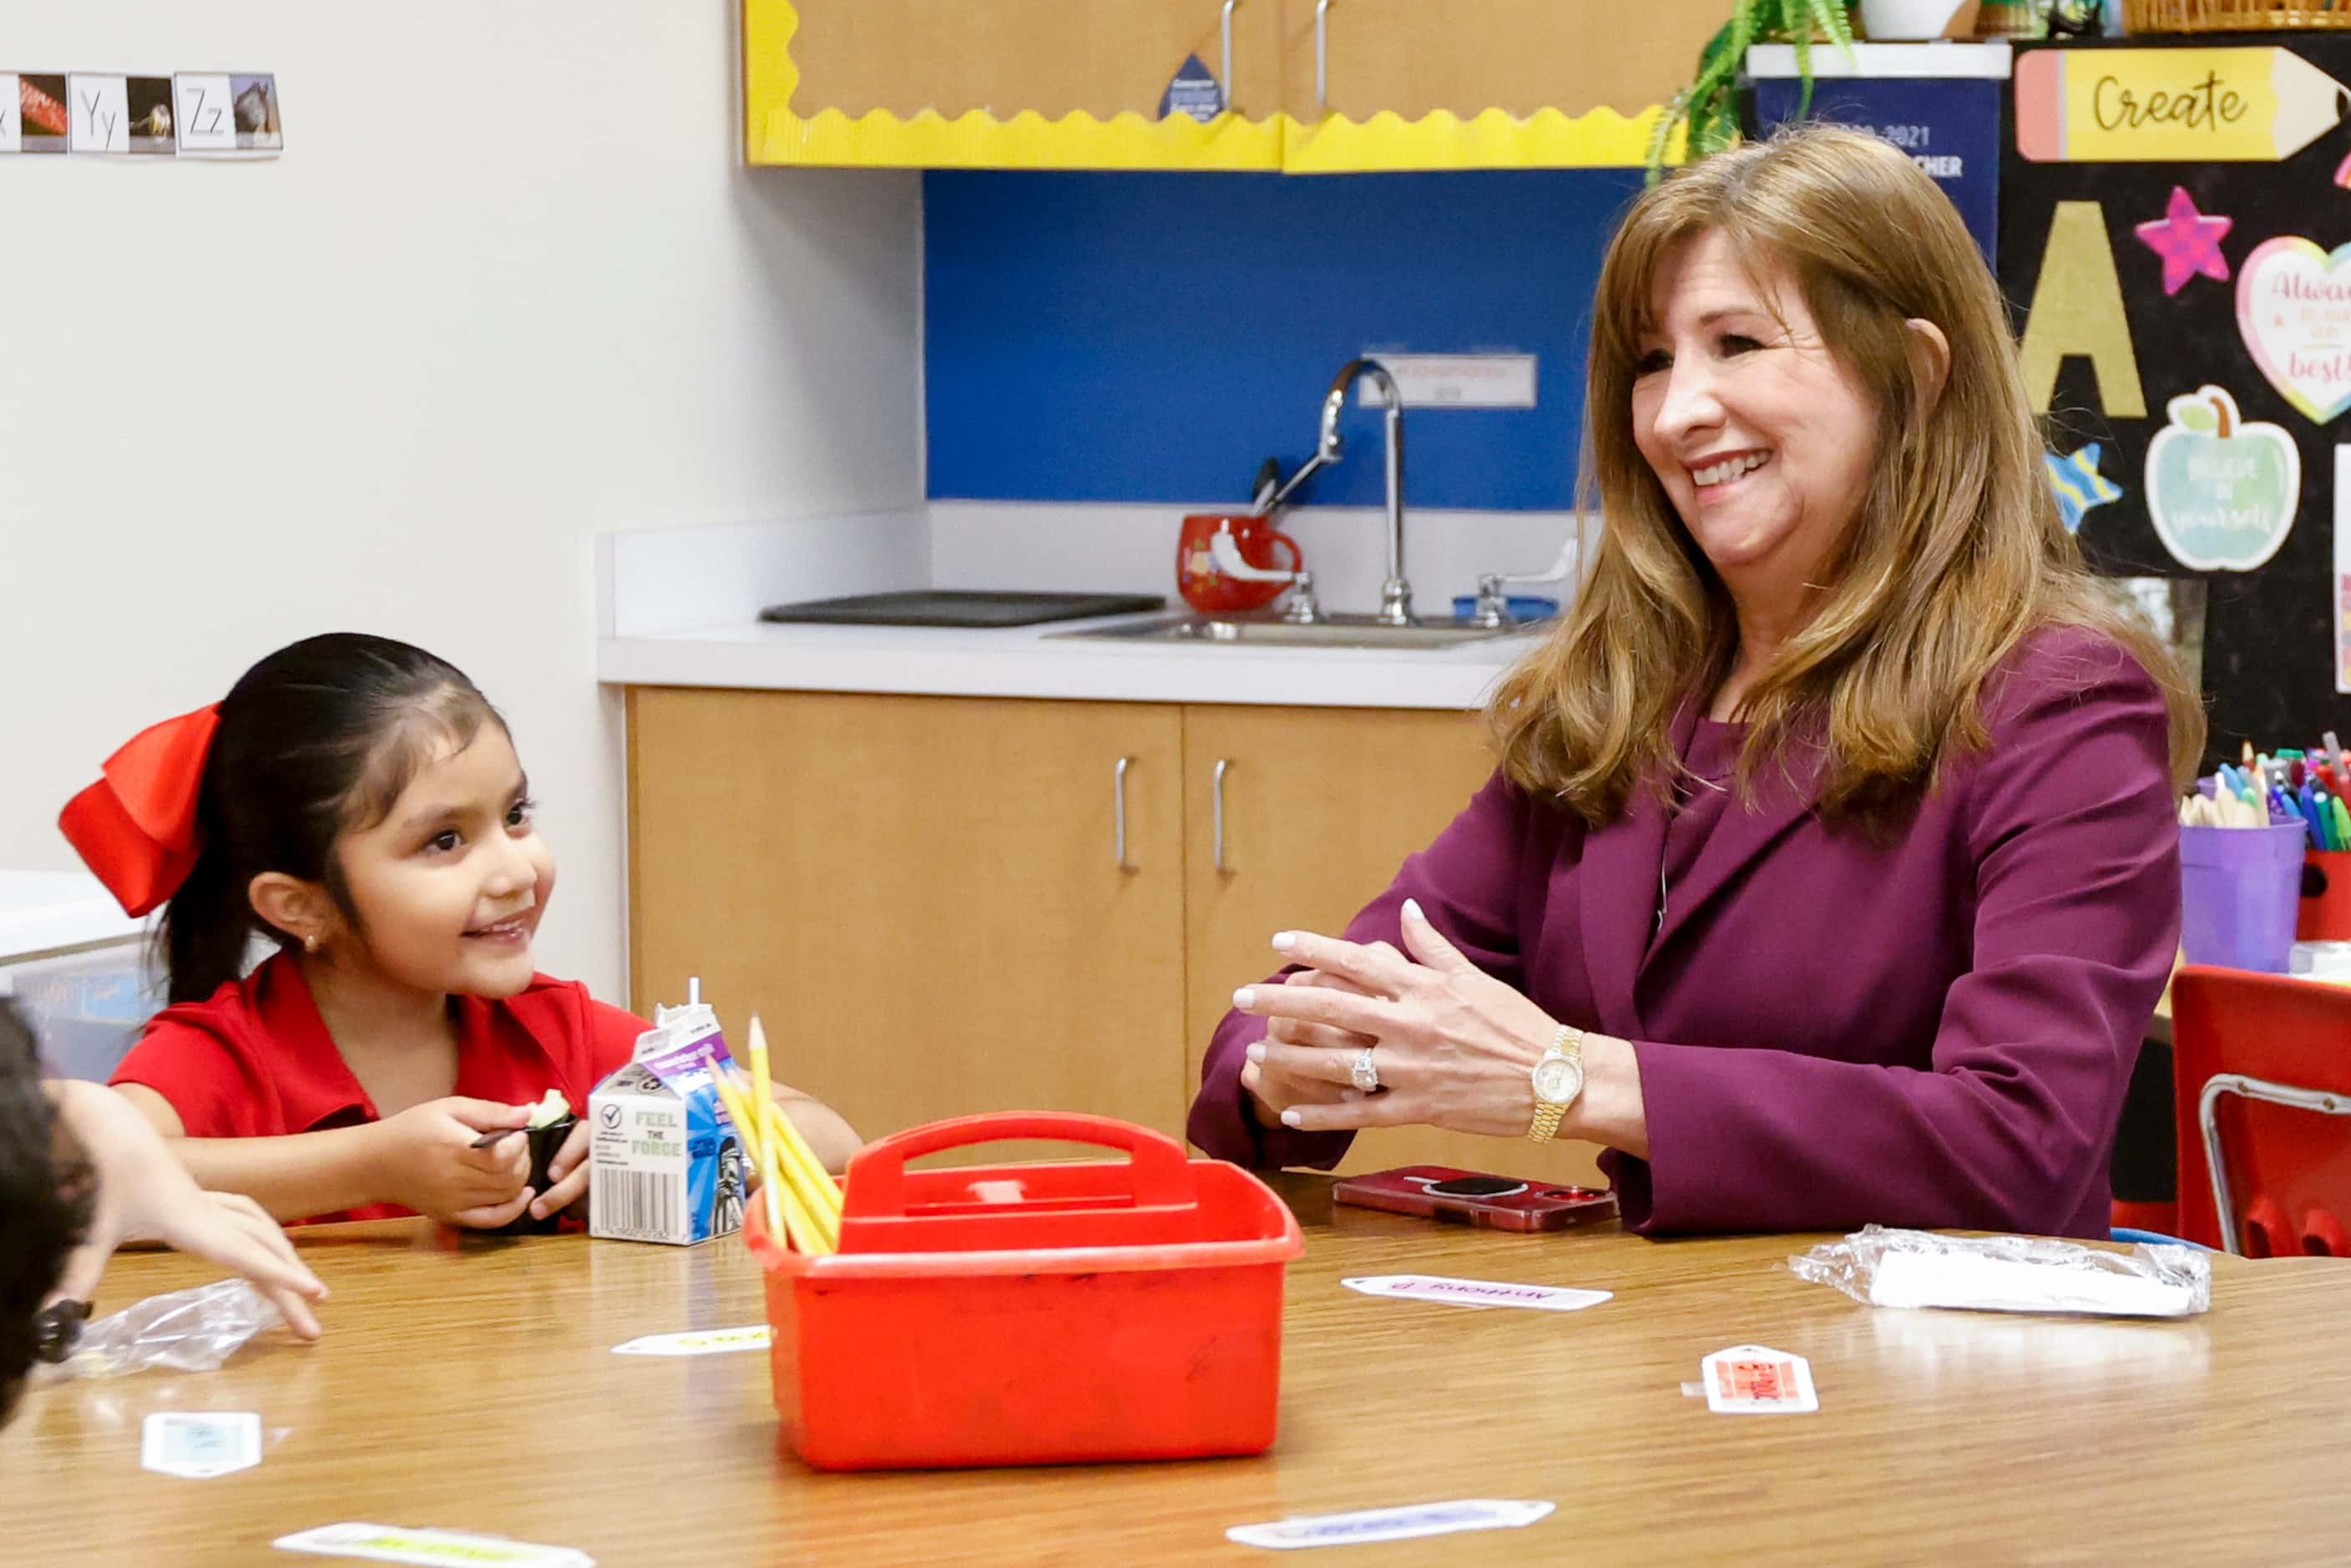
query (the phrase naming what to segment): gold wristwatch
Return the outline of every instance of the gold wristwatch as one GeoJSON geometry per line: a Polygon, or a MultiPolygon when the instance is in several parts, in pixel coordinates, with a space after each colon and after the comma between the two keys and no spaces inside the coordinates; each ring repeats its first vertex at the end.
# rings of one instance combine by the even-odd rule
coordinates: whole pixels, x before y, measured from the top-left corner
{"type": "Polygon", "coordinates": [[[1552,1140],[1566,1111],[1581,1093],[1585,1081],[1582,1059],[1584,1031],[1563,1024],[1550,1046],[1531,1070],[1536,1109],[1526,1136],[1539,1144],[1552,1140]]]}

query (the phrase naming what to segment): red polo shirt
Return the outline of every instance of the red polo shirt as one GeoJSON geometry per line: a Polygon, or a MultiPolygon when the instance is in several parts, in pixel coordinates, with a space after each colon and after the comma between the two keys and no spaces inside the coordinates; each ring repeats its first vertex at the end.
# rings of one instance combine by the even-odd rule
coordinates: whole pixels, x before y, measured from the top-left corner
{"type": "MultiPolygon", "coordinates": [[[[284,1135],[362,1124],[380,1119],[376,1106],[349,1068],[325,1026],[298,967],[281,955],[266,960],[241,982],[224,986],[206,1002],[176,1004],[157,1015],[112,1075],[112,1084],[139,1083],[163,1096],[180,1115],[186,1136],[208,1138],[284,1135]]],[[[637,1037],[651,1026],[631,1013],[591,999],[583,985],[539,976],[511,998],[457,997],[458,1066],[455,1094],[514,1104],[536,1101],[555,1087],[583,1114],[591,1088],[630,1059],[637,1037]]],[[[378,1204],[318,1218],[305,1223],[406,1217],[413,1211],[393,1204],[378,1204]]]]}

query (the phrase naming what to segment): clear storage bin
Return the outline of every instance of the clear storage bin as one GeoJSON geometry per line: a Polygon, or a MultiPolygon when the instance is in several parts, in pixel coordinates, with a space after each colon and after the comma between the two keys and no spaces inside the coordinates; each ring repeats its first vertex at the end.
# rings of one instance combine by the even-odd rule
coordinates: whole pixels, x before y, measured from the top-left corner
{"type": "Polygon", "coordinates": [[[31,1019],[50,1071],[101,1082],[108,1078],[161,1004],[162,982],[147,963],[147,938],[141,923],[126,915],[95,879],[83,873],[0,872],[0,994],[12,997],[31,1019]]]}

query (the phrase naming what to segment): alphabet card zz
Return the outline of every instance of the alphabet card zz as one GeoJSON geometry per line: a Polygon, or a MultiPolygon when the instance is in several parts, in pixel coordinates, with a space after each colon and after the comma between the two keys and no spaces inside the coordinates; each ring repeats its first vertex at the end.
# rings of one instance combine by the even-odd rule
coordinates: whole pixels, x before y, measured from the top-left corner
{"type": "Polygon", "coordinates": [[[266,74],[182,73],[173,78],[182,153],[189,155],[239,157],[271,156],[282,151],[283,140],[275,78],[266,74]]]}

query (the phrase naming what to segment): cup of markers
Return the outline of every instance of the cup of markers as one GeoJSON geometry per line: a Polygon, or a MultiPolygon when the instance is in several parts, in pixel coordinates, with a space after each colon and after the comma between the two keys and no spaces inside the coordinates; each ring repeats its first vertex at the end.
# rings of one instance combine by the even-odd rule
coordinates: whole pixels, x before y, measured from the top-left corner
{"type": "Polygon", "coordinates": [[[2189,962],[2280,973],[2288,971],[2294,941],[2325,935],[2335,918],[2351,928],[2351,818],[2340,785],[2351,770],[2330,734],[2325,749],[2248,755],[2240,768],[2222,764],[2180,806],[2183,909],[2182,946],[2189,962]],[[2313,884],[2322,894],[2339,883],[2345,889],[2339,909],[2325,902],[2312,909],[2313,884]]]}
{"type": "Polygon", "coordinates": [[[2307,840],[2296,936],[2303,942],[2351,940],[2351,807],[2345,800],[2345,785],[2351,782],[2351,754],[2343,753],[2330,732],[2325,747],[2304,751],[2282,749],[2273,758],[2255,757],[2254,768],[2274,778],[2285,802],[2305,821],[2307,840]]]}

